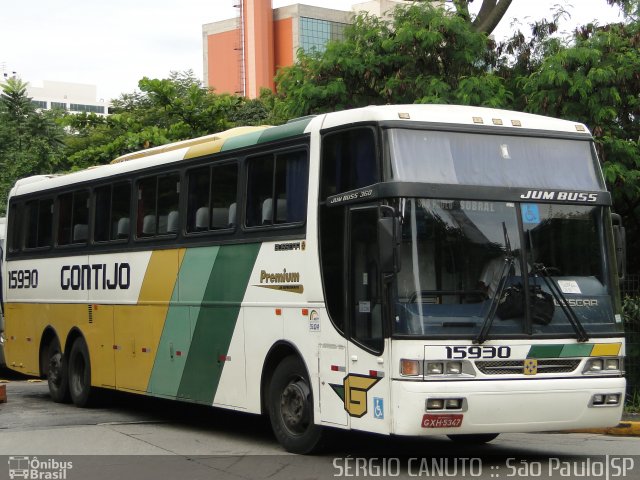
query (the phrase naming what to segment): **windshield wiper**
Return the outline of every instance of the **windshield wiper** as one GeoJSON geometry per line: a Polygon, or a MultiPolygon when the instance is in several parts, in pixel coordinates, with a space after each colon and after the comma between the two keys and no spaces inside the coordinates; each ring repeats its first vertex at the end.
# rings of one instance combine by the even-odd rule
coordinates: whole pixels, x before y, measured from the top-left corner
{"type": "Polygon", "coordinates": [[[573,309],[569,304],[563,293],[553,278],[552,278],[544,264],[540,263],[533,264],[533,274],[540,273],[543,280],[549,289],[551,293],[563,311],[569,322],[576,333],[577,339],[580,342],[586,342],[590,340],[588,334],[579,320],[573,309]]]}
{"type": "Polygon", "coordinates": [[[499,300],[501,299],[509,278],[511,276],[512,268],[514,264],[514,257],[510,255],[505,258],[505,262],[501,272],[499,284],[491,299],[489,311],[483,322],[481,330],[477,337],[473,340],[473,344],[482,344],[486,340],[496,314],[499,304],[499,300]]]}
{"type": "Polygon", "coordinates": [[[486,340],[496,314],[499,302],[502,297],[504,291],[509,277],[511,276],[512,268],[514,264],[514,260],[507,228],[505,222],[502,222],[503,233],[506,251],[505,263],[501,272],[499,285],[491,299],[489,310],[485,319],[483,322],[481,330],[477,337],[473,341],[474,344],[480,344],[485,342],[486,340]]]}

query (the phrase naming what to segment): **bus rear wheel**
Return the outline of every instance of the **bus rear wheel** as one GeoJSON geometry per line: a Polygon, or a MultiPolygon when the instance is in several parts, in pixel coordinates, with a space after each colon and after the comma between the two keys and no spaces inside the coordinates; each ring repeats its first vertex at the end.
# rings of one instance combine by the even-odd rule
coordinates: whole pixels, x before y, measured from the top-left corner
{"type": "Polygon", "coordinates": [[[85,340],[80,337],[75,340],[71,348],[68,360],[68,376],[69,388],[71,399],[76,406],[81,407],[88,407],[92,403],[94,391],[91,386],[91,367],[88,349],[85,340]]]}
{"type": "Polygon", "coordinates": [[[58,339],[52,339],[47,348],[47,357],[46,361],[47,369],[47,380],[50,396],[55,403],[67,403],[71,400],[68,382],[68,371],[66,359],[61,350],[58,339]]]}
{"type": "Polygon", "coordinates": [[[497,433],[491,433],[487,434],[472,434],[448,435],[448,438],[453,441],[458,443],[471,444],[469,445],[477,444],[475,445],[484,444],[490,442],[500,435],[497,433]]]}
{"type": "Polygon", "coordinates": [[[316,451],[320,446],[323,434],[323,427],[314,424],[312,392],[306,370],[301,360],[293,355],[282,360],[275,370],[269,386],[268,403],[268,408],[272,429],[279,443],[290,453],[307,454],[316,451]]]}

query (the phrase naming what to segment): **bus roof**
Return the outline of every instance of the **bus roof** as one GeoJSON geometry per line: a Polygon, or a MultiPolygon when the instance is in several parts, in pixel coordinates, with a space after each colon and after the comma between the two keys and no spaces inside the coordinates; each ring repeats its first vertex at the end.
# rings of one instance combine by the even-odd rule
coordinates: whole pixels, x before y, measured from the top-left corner
{"type": "Polygon", "coordinates": [[[140,170],[163,164],[224,152],[305,134],[315,130],[326,129],[364,122],[394,122],[447,124],[464,126],[504,128],[511,133],[518,129],[537,130],[560,133],[579,133],[591,138],[588,129],[582,124],[574,122],[525,113],[479,107],[448,105],[413,105],[372,106],[300,118],[279,126],[238,127],[222,132],[198,138],[164,145],[124,155],[115,159],[111,163],[64,175],[39,175],[19,180],[11,191],[11,195],[24,194],[140,170]]]}

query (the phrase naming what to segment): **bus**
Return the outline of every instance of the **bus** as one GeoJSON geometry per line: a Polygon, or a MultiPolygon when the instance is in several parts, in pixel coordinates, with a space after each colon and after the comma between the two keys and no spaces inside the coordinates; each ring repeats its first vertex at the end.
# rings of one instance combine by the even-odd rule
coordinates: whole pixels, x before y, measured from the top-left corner
{"type": "Polygon", "coordinates": [[[368,107],[301,118],[276,127],[245,127],[126,155],[109,164],[65,175],[46,175],[19,180],[9,194],[4,287],[7,366],[24,374],[46,377],[53,400],[87,407],[104,388],[268,416],[276,438],[289,452],[307,453],[321,447],[327,433],[339,429],[407,436],[448,435],[453,441],[488,442],[499,434],[613,426],[620,421],[624,400],[624,341],[619,285],[623,262],[623,232],[613,215],[592,136],[583,124],[510,111],[450,105],[394,105],[368,107]]]}
{"type": "Polygon", "coordinates": [[[6,233],[6,217],[0,217],[0,367],[5,367],[4,346],[4,313],[2,301],[2,288],[1,284],[2,278],[2,268],[4,245],[6,233]]]}

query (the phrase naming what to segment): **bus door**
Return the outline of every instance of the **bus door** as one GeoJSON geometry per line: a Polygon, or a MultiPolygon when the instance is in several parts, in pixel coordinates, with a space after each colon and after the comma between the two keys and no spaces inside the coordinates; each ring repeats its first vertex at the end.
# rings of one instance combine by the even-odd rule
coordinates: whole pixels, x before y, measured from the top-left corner
{"type": "Polygon", "coordinates": [[[348,296],[349,316],[347,329],[349,340],[347,350],[347,366],[348,374],[344,381],[345,399],[345,408],[350,417],[352,428],[382,433],[389,433],[391,424],[390,380],[390,354],[387,341],[385,349],[384,321],[386,304],[384,300],[390,287],[384,283],[380,265],[380,254],[378,240],[378,226],[379,210],[377,206],[370,207],[352,207],[349,213],[349,222],[345,244],[349,246],[348,264],[348,296]]]}

